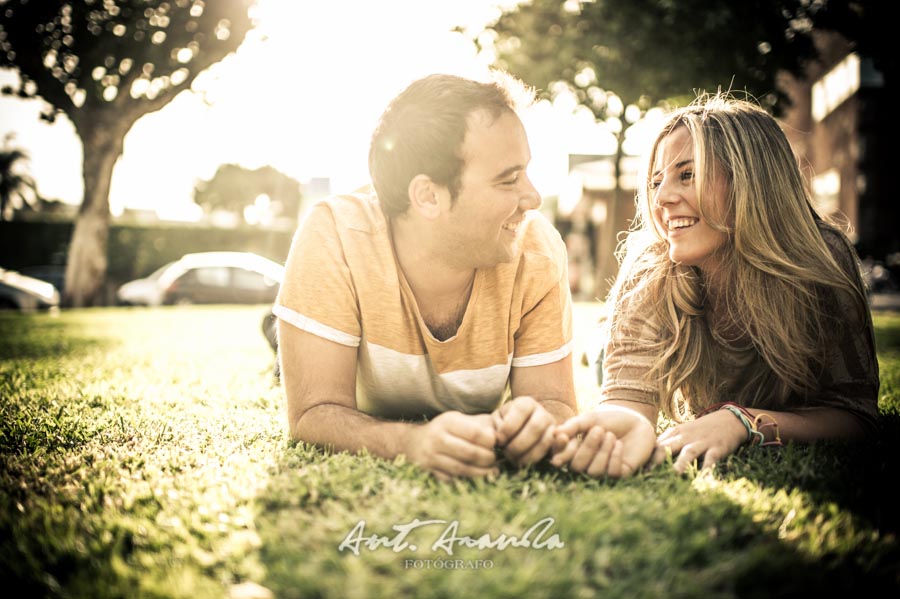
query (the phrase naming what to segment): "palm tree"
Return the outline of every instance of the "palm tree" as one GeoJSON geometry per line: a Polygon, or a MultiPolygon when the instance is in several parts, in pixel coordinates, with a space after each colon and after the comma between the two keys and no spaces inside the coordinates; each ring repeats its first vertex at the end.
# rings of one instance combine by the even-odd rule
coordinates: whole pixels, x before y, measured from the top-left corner
{"type": "Polygon", "coordinates": [[[0,150],[0,220],[10,220],[16,204],[23,205],[33,203],[25,191],[29,188],[36,197],[36,187],[33,179],[29,176],[18,171],[15,167],[21,161],[27,161],[30,157],[22,150],[5,147],[0,150]]]}

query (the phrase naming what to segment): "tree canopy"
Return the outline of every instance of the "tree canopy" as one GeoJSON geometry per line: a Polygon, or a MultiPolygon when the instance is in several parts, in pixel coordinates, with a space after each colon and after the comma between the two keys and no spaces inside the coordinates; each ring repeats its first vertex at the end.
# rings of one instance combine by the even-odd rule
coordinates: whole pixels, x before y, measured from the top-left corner
{"type": "Polygon", "coordinates": [[[179,92],[189,87],[196,75],[237,48],[250,26],[246,0],[218,0],[214,2],[199,0],[39,0],[7,0],[0,4],[0,66],[16,69],[24,82],[19,90],[5,89],[4,93],[28,97],[40,96],[50,104],[43,117],[52,120],[57,112],[65,112],[80,133],[82,126],[93,124],[99,113],[114,113],[117,120],[132,122],[142,115],[160,108],[179,92]]]}
{"type": "MultiPolygon", "coordinates": [[[[84,196],[69,251],[65,295],[69,304],[84,305],[93,302],[107,270],[106,245],[110,218],[108,195],[113,166],[121,153],[124,137],[137,119],[166,105],[180,92],[189,88],[198,74],[239,47],[251,25],[248,9],[253,0],[7,0],[0,2],[0,66],[15,69],[23,82],[18,89],[6,88],[2,92],[28,98],[40,96],[49,104],[43,118],[51,119],[63,112],[72,122],[84,146],[84,196]]],[[[172,132],[173,143],[177,143],[177,130],[172,132]]]]}
{"type": "Polygon", "coordinates": [[[19,169],[18,165],[28,160],[28,154],[22,150],[10,147],[2,147],[0,151],[0,220],[5,220],[11,217],[14,209],[29,206],[32,202],[37,203],[39,199],[36,193],[36,187],[32,178],[26,173],[19,169]]]}
{"type": "Polygon", "coordinates": [[[253,170],[232,164],[225,164],[220,166],[214,176],[209,180],[198,181],[194,191],[194,201],[207,212],[217,209],[222,209],[240,214],[261,195],[268,196],[272,204],[273,216],[283,216],[296,220],[302,199],[300,183],[270,166],[266,166],[253,170]]]}
{"type": "Polygon", "coordinates": [[[876,58],[876,67],[887,68],[886,39],[872,34],[887,27],[878,16],[887,17],[878,2],[863,0],[754,0],[734,2],[727,0],[533,0],[505,11],[487,31],[494,39],[498,65],[549,95],[555,82],[565,82],[584,105],[592,109],[598,118],[606,118],[608,91],[617,94],[626,105],[635,104],[645,109],[666,99],[680,105],[692,99],[697,91],[729,90],[749,94],[777,115],[787,104],[787,95],[776,85],[779,71],[797,74],[816,56],[812,33],[817,28],[837,30],[876,58]]]}

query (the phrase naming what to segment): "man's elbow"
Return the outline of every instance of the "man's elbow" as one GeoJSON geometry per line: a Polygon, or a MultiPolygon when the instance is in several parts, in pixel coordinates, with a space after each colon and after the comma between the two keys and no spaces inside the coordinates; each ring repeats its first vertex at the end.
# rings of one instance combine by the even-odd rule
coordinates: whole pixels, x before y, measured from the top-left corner
{"type": "Polygon", "coordinates": [[[298,442],[316,443],[311,435],[313,427],[310,424],[311,418],[309,418],[310,412],[314,411],[316,406],[299,410],[290,410],[288,416],[289,432],[292,440],[298,442]]]}
{"type": "Polygon", "coordinates": [[[302,409],[290,410],[288,414],[290,436],[292,440],[320,446],[331,441],[324,440],[328,437],[327,433],[323,439],[323,431],[334,429],[329,424],[329,419],[339,416],[335,409],[339,410],[342,406],[336,403],[318,403],[302,409]]]}
{"type": "Polygon", "coordinates": [[[289,419],[289,432],[291,440],[296,442],[305,441],[304,434],[301,423],[300,419],[289,419]]]}

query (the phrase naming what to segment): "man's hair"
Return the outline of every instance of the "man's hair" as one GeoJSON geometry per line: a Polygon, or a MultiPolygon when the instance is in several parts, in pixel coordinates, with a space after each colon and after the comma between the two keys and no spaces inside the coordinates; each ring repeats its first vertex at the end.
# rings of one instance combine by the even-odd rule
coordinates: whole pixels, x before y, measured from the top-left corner
{"type": "MultiPolygon", "coordinates": [[[[711,227],[728,235],[726,243],[717,252],[720,271],[715,278],[726,282],[718,295],[728,316],[751,341],[766,366],[755,372],[759,380],[749,381],[733,400],[749,406],[762,404],[772,409],[791,397],[806,397],[813,393],[837,324],[823,299],[835,293],[863,313],[867,306],[861,290],[839,265],[819,228],[826,227],[813,205],[794,154],[777,121],[757,105],[722,94],[700,96],[694,104],[671,113],[649,150],[638,192],[638,216],[620,254],[625,259],[610,298],[617,315],[608,320],[625,322],[649,313],[660,326],[655,350],[660,357],[654,370],[664,414],[677,420],[688,410],[696,412],[720,400],[716,357],[704,328],[705,300],[702,282],[707,273],[669,259],[667,238],[654,219],[653,167],[661,142],[676,129],[685,128],[693,142],[694,178],[699,213],[711,227]],[[712,183],[718,177],[724,177],[728,187],[723,218],[713,219],[709,206],[712,183]]],[[[849,242],[837,229],[827,227],[837,244],[850,248],[849,242]]]]}
{"type": "Polygon", "coordinates": [[[495,73],[492,82],[480,82],[450,75],[435,74],[413,82],[390,103],[382,115],[371,139],[368,168],[384,214],[389,217],[405,214],[409,206],[408,187],[414,177],[424,174],[437,184],[448,187],[453,200],[458,193],[464,162],[461,152],[467,129],[468,117],[474,113],[484,111],[494,120],[505,112],[514,112],[534,97],[517,79],[503,73],[495,73]]]}

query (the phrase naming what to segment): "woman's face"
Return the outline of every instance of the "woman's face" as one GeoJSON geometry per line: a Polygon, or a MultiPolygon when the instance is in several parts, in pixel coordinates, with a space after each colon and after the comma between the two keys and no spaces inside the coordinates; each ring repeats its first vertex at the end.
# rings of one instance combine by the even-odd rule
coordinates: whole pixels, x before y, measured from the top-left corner
{"type": "MultiPolygon", "coordinates": [[[[726,242],[729,235],[714,228],[701,217],[696,189],[693,141],[686,127],[678,126],[660,141],[652,169],[650,188],[652,213],[659,232],[668,242],[670,259],[675,262],[698,267],[702,270],[712,269],[716,263],[716,253],[726,242]]],[[[718,176],[704,187],[704,213],[720,224],[726,220],[726,200],[729,190],[725,177],[718,176]]]]}

